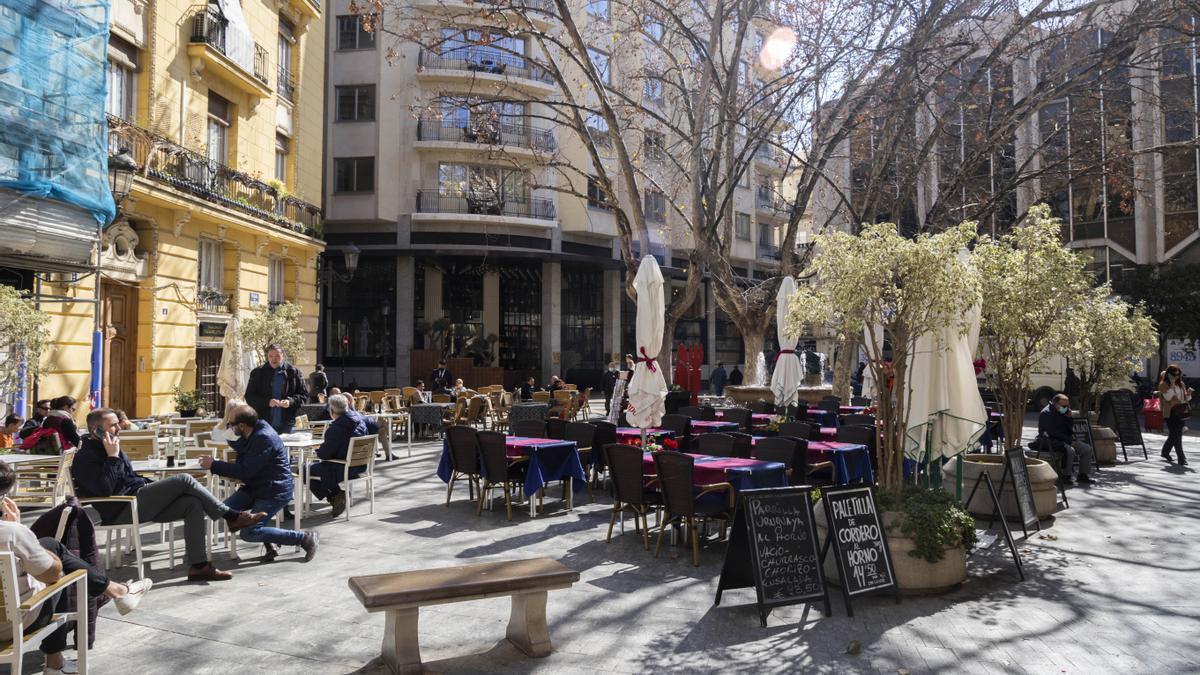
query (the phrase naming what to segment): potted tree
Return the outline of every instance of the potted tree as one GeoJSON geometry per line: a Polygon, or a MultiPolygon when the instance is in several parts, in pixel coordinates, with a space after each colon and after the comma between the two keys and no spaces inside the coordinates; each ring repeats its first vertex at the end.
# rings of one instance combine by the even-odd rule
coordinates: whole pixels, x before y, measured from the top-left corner
{"type": "Polygon", "coordinates": [[[176,410],[181,417],[196,417],[203,408],[205,404],[205,396],[203,391],[199,389],[186,390],[177,385],[173,389],[173,395],[176,410]]]}
{"type": "MultiPolygon", "coordinates": [[[[0,351],[8,355],[0,361],[0,392],[15,392],[21,390],[28,382],[35,382],[40,370],[41,358],[48,335],[47,325],[49,316],[38,309],[27,293],[0,283],[0,351]]],[[[26,411],[14,411],[23,416],[26,411]]]]}
{"type": "Polygon", "coordinates": [[[278,345],[289,358],[295,358],[302,354],[304,349],[304,336],[299,324],[300,306],[290,302],[284,302],[272,308],[259,308],[253,316],[243,321],[239,328],[239,333],[246,349],[253,349],[265,357],[267,346],[278,345]]]}
{"type": "Polygon", "coordinates": [[[812,269],[816,280],[800,288],[791,301],[787,329],[793,335],[803,334],[806,325],[837,324],[853,335],[866,331],[865,350],[876,382],[893,384],[878,395],[877,414],[880,431],[876,477],[899,586],[905,590],[929,590],[955,586],[966,577],[966,554],[974,544],[973,519],[939,491],[904,485],[903,468],[908,447],[909,363],[921,335],[955,326],[966,331],[966,309],[978,302],[979,276],[958,255],[976,237],[974,224],[966,223],[942,232],[909,238],[900,234],[894,224],[867,224],[859,235],[837,232],[817,236],[812,269]],[[885,341],[892,353],[885,359],[885,341]],[[943,536],[925,537],[929,533],[947,533],[943,536]]]}

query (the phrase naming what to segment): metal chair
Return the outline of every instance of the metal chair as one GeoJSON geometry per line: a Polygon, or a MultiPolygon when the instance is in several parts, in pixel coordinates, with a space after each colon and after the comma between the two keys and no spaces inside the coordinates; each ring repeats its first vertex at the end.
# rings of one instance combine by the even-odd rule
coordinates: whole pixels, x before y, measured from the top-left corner
{"type": "Polygon", "coordinates": [[[735,494],[731,483],[723,482],[698,486],[694,484],[694,458],[687,454],[663,451],[654,454],[658,484],[662,497],[665,513],[660,522],[654,557],[660,553],[663,533],[668,525],[677,522],[686,524],[686,532],[692,543],[693,566],[699,566],[699,540],[696,521],[706,522],[711,519],[722,519],[722,538],[726,526],[732,518],[735,506],[735,494]],[[709,494],[722,494],[725,498],[717,502],[701,499],[709,494]]]}
{"type": "Polygon", "coordinates": [[[447,431],[447,441],[451,466],[451,476],[447,483],[446,505],[449,505],[454,484],[456,480],[462,478],[468,481],[469,497],[473,502],[480,473],[477,450],[477,437],[478,431],[471,426],[451,426],[447,431]]]}

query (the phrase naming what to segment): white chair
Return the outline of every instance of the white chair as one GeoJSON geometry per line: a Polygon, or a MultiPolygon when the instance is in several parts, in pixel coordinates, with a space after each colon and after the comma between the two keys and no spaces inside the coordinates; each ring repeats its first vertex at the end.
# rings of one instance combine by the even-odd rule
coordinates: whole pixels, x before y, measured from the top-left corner
{"type": "MultiPolygon", "coordinates": [[[[130,511],[130,522],[117,524],[94,524],[96,533],[105,532],[105,567],[111,570],[113,566],[112,549],[114,534],[117,540],[117,568],[123,564],[125,545],[124,540],[127,536],[132,543],[136,559],[138,578],[145,579],[141,538],[141,524],[139,520],[136,494],[127,496],[89,497],[79,499],[81,505],[104,503],[124,504],[130,511]]],[[[174,549],[172,528],[171,537],[171,562],[173,566],[174,549]]]]}
{"type": "Polygon", "coordinates": [[[77,656],[78,673],[87,674],[88,636],[88,623],[87,580],[86,571],[80,570],[68,574],[34,594],[22,603],[17,593],[17,560],[11,552],[0,552],[0,580],[2,584],[0,591],[0,608],[11,627],[11,633],[0,635],[0,664],[8,664],[11,674],[18,675],[22,674],[22,662],[26,653],[38,650],[45,638],[69,622],[75,621],[79,648],[77,656]],[[68,613],[55,613],[47,625],[27,634],[23,626],[23,614],[39,612],[45,602],[56,602],[63,591],[76,593],[76,611],[68,613]]]}
{"type": "Polygon", "coordinates": [[[75,454],[73,449],[61,454],[54,463],[35,465],[18,465],[14,467],[15,481],[10,497],[19,504],[33,504],[42,505],[52,508],[63,502],[65,497],[74,494],[70,470],[75,454]]]}
{"type": "Polygon", "coordinates": [[[350,439],[346,460],[321,460],[327,462],[344,464],[344,474],[342,486],[346,494],[346,519],[350,520],[350,514],[352,507],[352,487],[354,481],[365,480],[370,504],[370,513],[374,513],[374,484],[373,470],[375,459],[375,451],[378,435],[369,435],[350,439]],[[351,468],[365,467],[365,471],[360,475],[354,478],[350,477],[351,468]]]}

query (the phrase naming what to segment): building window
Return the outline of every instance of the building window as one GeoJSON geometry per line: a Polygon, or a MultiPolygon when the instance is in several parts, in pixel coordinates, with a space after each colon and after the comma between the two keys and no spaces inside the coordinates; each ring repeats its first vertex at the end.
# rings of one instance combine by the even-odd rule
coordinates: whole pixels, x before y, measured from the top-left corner
{"type": "Polygon", "coordinates": [[[134,46],[115,36],[110,36],[106,74],[107,78],[106,112],[110,115],[132,122],[135,117],[136,85],[136,76],[138,53],[134,46]]]}
{"type": "Polygon", "coordinates": [[[611,147],[611,138],[607,121],[600,114],[589,114],[585,120],[585,125],[589,135],[595,145],[603,148],[607,148],[611,147]]]}
{"type": "Polygon", "coordinates": [[[374,157],[361,157],[357,158],[334,158],[334,193],[368,193],[374,191],[374,157]]]}
{"type": "Polygon", "coordinates": [[[601,185],[598,179],[589,176],[587,186],[588,206],[592,208],[607,209],[611,208],[607,191],[601,185]]]}
{"type": "Polygon", "coordinates": [[[292,75],[292,55],[293,47],[296,41],[293,25],[286,19],[280,15],[279,22],[277,48],[277,62],[278,66],[277,87],[280,96],[289,101],[294,101],[294,79],[292,75]]]}
{"type": "Polygon", "coordinates": [[[665,155],[665,138],[664,134],[658,132],[646,131],[644,135],[643,147],[644,153],[648,159],[655,161],[660,161],[664,159],[665,155]]]}
{"type": "Polygon", "coordinates": [[[739,240],[750,241],[751,237],[750,220],[750,214],[738,212],[735,215],[735,238],[739,240]]]}
{"type": "Polygon", "coordinates": [[[223,288],[223,246],[221,242],[201,237],[199,241],[197,262],[198,268],[198,285],[202,289],[220,292],[223,288]]]}
{"type": "Polygon", "coordinates": [[[208,102],[207,151],[207,158],[212,162],[227,164],[229,131],[231,126],[231,106],[229,102],[217,94],[210,92],[208,102]]]}
{"type": "Polygon", "coordinates": [[[664,102],[664,81],[658,77],[653,75],[647,75],[643,82],[643,97],[656,105],[661,107],[664,102]]]}
{"type": "Polygon", "coordinates": [[[394,348],[393,338],[396,296],[396,257],[363,257],[360,261],[352,284],[330,284],[326,302],[327,311],[322,318],[325,325],[325,346],[323,358],[326,366],[349,367],[372,367],[382,376],[380,369],[389,365],[394,348]]]}
{"type": "Polygon", "coordinates": [[[644,194],[644,210],[646,222],[665,223],[666,219],[666,199],[664,194],[660,192],[651,190],[647,190],[644,194]]]}
{"type": "Polygon", "coordinates": [[[285,270],[285,261],[281,258],[270,258],[268,265],[268,303],[271,308],[283,302],[284,302],[285,270]]]}
{"type": "Polygon", "coordinates": [[[739,177],[738,184],[740,187],[749,189],[750,185],[750,173],[749,166],[743,165],[741,168],[741,172],[739,177]]]}
{"type": "Polygon", "coordinates": [[[529,175],[525,171],[498,167],[449,163],[441,163],[438,172],[438,194],[444,197],[466,197],[470,203],[483,205],[510,202],[526,202],[529,198],[529,175]]]}
{"type": "Polygon", "coordinates": [[[602,51],[589,47],[587,50],[588,56],[596,71],[601,82],[606,85],[611,85],[611,73],[609,65],[609,55],[602,51]]]}
{"type": "Polygon", "coordinates": [[[758,223],[758,245],[760,249],[768,249],[774,246],[773,235],[773,231],[769,223],[763,221],[758,223]]]}
{"type": "Polygon", "coordinates": [[[573,370],[590,370],[592,378],[598,378],[605,365],[603,350],[604,320],[603,301],[603,273],[596,270],[564,269],[562,275],[562,319],[561,342],[563,350],[562,357],[562,374],[570,383],[580,380],[569,373],[573,370]]]}
{"type": "Polygon", "coordinates": [[[287,172],[287,160],[289,149],[289,138],[286,136],[277,132],[276,137],[274,171],[274,175],[275,179],[281,182],[286,182],[287,172]]]}
{"type": "Polygon", "coordinates": [[[336,122],[350,122],[375,121],[375,85],[348,85],[336,87],[336,122]]]}
{"type": "MultiPolygon", "coordinates": [[[[486,337],[483,333],[483,270],[480,265],[467,262],[448,263],[443,268],[442,293],[442,308],[451,324],[446,332],[448,343],[446,347],[450,356],[461,357],[466,356],[470,344],[477,337],[486,337]]],[[[540,291],[537,297],[540,305],[540,291]]]]}
{"type": "Polygon", "coordinates": [[[508,36],[495,32],[484,30],[464,30],[445,28],[442,31],[443,40],[438,47],[438,54],[445,59],[466,61],[469,69],[487,72],[503,73],[512,69],[526,69],[525,56],[527,52],[527,44],[524,38],[508,36]]]}
{"type": "Polygon", "coordinates": [[[654,44],[661,44],[665,34],[665,27],[662,22],[655,20],[648,20],[644,26],[644,32],[647,38],[654,44]]]}
{"type": "Polygon", "coordinates": [[[594,18],[607,22],[610,18],[610,5],[609,0],[587,0],[586,9],[588,15],[594,18]]]}
{"type": "Polygon", "coordinates": [[[500,350],[500,366],[508,371],[518,371],[524,373],[538,373],[541,367],[542,325],[542,278],[540,265],[510,265],[499,269],[501,319],[500,350]]]}
{"type": "Polygon", "coordinates": [[[760,32],[754,31],[752,45],[753,52],[752,56],[755,58],[759,58],[764,48],[764,35],[760,32]]]}
{"type": "MultiPolygon", "coordinates": [[[[346,50],[374,49],[376,45],[376,38],[374,30],[369,32],[364,29],[362,17],[355,15],[343,15],[337,17],[337,50],[346,50]]],[[[367,18],[372,26],[377,26],[379,21],[379,15],[372,15],[367,18]]]]}

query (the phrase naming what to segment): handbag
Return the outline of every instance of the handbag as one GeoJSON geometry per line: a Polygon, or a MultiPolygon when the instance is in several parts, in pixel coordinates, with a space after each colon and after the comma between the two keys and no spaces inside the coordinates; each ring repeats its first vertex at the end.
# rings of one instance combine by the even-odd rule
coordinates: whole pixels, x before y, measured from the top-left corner
{"type": "Polygon", "coordinates": [[[1171,412],[1171,418],[1188,419],[1191,414],[1191,406],[1187,403],[1181,403],[1172,407],[1171,412]]]}

